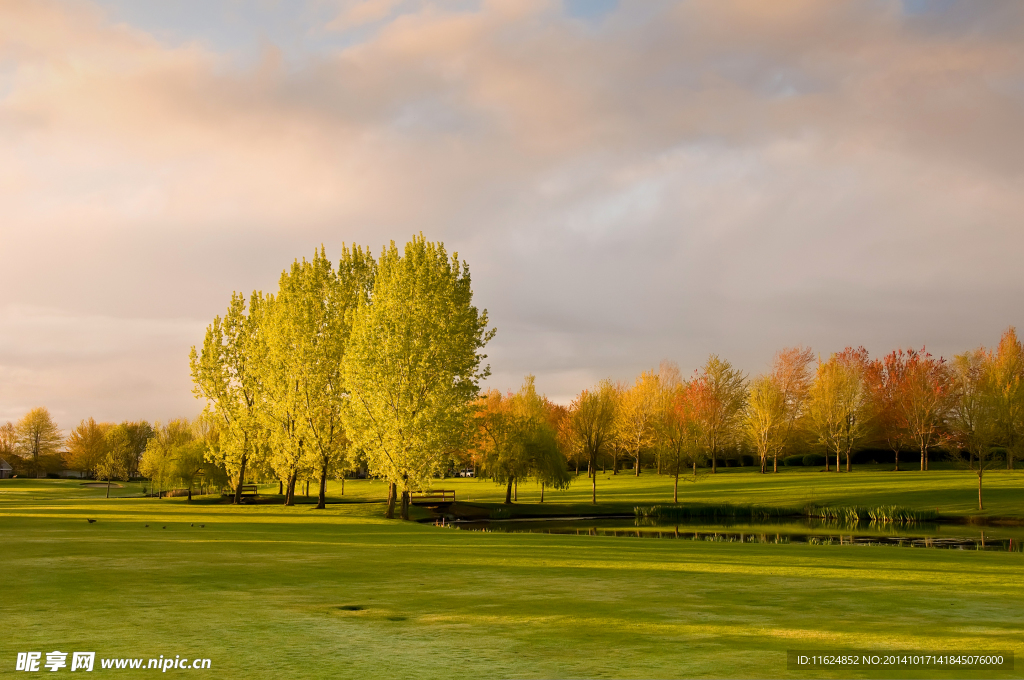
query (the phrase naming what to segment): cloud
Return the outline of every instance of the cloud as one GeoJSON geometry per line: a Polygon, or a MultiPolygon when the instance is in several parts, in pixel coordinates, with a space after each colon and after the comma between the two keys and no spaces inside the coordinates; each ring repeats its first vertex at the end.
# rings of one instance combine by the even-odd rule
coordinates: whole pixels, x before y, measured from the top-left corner
{"type": "MultiPolygon", "coordinates": [[[[343,240],[379,245],[423,230],[470,261],[478,300],[500,331],[489,353],[497,387],[515,387],[527,371],[537,373],[539,387],[563,399],[599,377],[627,378],[669,356],[688,372],[713,350],[759,371],[782,344],[809,344],[825,352],[861,342],[877,353],[926,342],[945,354],[996,339],[1001,328],[1020,319],[1017,267],[1024,184],[1024,54],[1017,43],[1024,12],[1015,2],[927,12],[898,2],[715,2],[608,4],[598,21],[581,21],[556,0],[497,1],[453,5],[372,0],[337,4],[327,20],[305,6],[296,10],[309,35],[342,34],[359,37],[300,53],[266,41],[252,63],[210,40],[170,42],[91,3],[10,2],[0,9],[0,201],[0,281],[9,305],[55,310],[73,319],[208,319],[222,311],[232,290],[272,289],[281,269],[322,242],[335,251],[343,240]]],[[[117,366],[117,357],[73,356],[53,361],[78,368],[32,392],[22,376],[0,404],[9,413],[30,405],[18,395],[64,404],[71,420],[92,415],[89,395],[104,387],[93,365],[117,366]]],[[[169,367],[166,403],[153,396],[153,412],[172,411],[188,385],[179,358],[202,337],[168,331],[159,349],[133,355],[140,376],[147,361],[169,367]]],[[[20,350],[3,361],[10,376],[43,369],[20,350]]],[[[120,398],[113,380],[108,411],[136,408],[127,382],[120,398]]],[[[18,322],[22,330],[45,323],[32,315],[18,322]]]]}

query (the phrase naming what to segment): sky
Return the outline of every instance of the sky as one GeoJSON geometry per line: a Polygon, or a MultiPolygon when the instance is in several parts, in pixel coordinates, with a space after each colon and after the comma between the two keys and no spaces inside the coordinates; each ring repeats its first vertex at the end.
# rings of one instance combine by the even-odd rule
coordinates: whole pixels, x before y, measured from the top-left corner
{"type": "Polygon", "coordinates": [[[578,0],[251,0],[6,0],[0,4],[0,423],[44,405],[65,430],[87,417],[111,421],[194,416],[203,406],[192,396],[187,354],[235,291],[274,290],[281,271],[323,244],[335,260],[344,242],[380,248],[422,232],[470,264],[476,305],[486,309],[497,334],[487,348],[491,387],[516,389],[530,372],[539,390],[563,403],[604,377],[626,381],[668,359],[688,375],[714,353],[753,375],[767,369],[777,349],[803,344],[821,355],[862,344],[875,356],[910,346],[944,356],[995,343],[1006,327],[1024,325],[1024,4],[1017,2],[886,1],[578,0]]]}

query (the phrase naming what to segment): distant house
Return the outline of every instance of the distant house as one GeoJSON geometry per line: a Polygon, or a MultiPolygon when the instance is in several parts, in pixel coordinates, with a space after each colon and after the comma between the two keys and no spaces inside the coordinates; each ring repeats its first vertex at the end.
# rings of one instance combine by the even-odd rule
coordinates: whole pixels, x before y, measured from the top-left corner
{"type": "Polygon", "coordinates": [[[0,458],[0,479],[10,478],[13,472],[12,466],[4,459],[0,458]]]}

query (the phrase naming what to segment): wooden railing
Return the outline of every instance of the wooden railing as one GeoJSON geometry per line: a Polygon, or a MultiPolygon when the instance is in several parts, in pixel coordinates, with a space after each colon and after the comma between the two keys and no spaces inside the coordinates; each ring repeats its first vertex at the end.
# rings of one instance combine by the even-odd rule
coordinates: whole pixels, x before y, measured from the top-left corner
{"type": "Polygon", "coordinates": [[[439,503],[451,503],[455,502],[455,490],[447,490],[440,489],[421,492],[412,492],[410,495],[410,503],[414,505],[423,505],[439,503]]]}

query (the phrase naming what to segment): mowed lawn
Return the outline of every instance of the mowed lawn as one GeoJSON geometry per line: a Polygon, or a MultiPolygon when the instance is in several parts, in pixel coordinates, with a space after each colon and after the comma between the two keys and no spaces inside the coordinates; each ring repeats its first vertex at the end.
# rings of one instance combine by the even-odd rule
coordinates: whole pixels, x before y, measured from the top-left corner
{"type": "MultiPolygon", "coordinates": [[[[945,651],[1002,650],[1017,654],[1017,671],[999,677],[1024,677],[1024,555],[1007,553],[879,547],[740,544],[625,538],[465,532],[381,519],[380,499],[381,483],[347,482],[345,502],[320,512],[308,505],[236,507],[177,499],[103,498],[104,490],[84,489],[75,482],[8,480],[0,482],[1,579],[0,673],[12,673],[17,651],[96,651],[98,657],[204,656],[214,662],[210,677],[291,678],[602,677],[862,677],[855,672],[786,671],[786,649],[901,649],[945,651]]],[[[896,483],[908,485],[900,498],[882,498],[891,478],[867,472],[835,477],[807,471],[763,482],[759,475],[730,471],[685,487],[685,498],[702,501],[799,506],[808,487],[825,503],[830,489],[851,485],[835,504],[907,503],[911,493],[927,495],[927,476],[935,480],[934,501],[943,512],[958,508],[962,472],[901,473],[896,483]]],[[[658,502],[672,482],[650,474],[597,481],[616,502],[658,502]]],[[[1021,515],[1021,474],[992,483],[997,515],[1021,515]]],[[[467,500],[500,501],[500,488],[483,480],[444,480],[467,500]]],[[[875,677],[993,677],[993,673],[879,671],[875,677]]],[[[577,502],[585,498],[583,478],[573,491],[547,494],[552,501],[577,502]]],[[[534,485],[522,486],[519,501],[536,501],[534,485]]],[[[195,675],[199,671],[169,670],[170,675],[195,675]]],[[[133,671],[98,671],[130,677],[133,671]]]]}

